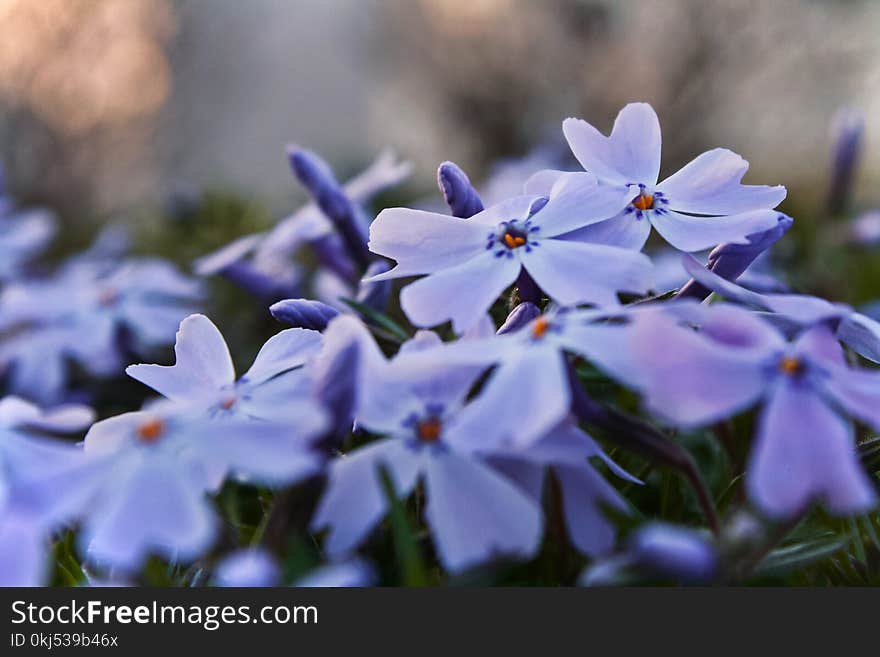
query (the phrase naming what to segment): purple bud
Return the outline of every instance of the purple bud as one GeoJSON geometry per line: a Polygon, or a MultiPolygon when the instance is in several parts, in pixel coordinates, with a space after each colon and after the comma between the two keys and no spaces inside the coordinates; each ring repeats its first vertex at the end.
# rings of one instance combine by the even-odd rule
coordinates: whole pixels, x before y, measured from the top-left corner
{"type": "Polygon", "coordinates": [[[828,211],[832,214],[838,214],[844,210],[848,202],[854,179],[854,175],[862,147],[864,128],[864,117],[860,112],[852,108],[844,108],[838,110],[833,117],[831,125],[833,143],[831,176],[828,195],[828,211]]]}
{"type": "Polygon", "coordinates": [[[438,185],[453,216],[464,218],[468,218],[482,211],[484,207],[480,197],[463,170],[454,163],[448,161],[441,164],[438,170],[438,185]]]}
{"type": "Polygon", "coordinates": [[[535,304],[528,302],[522,302],[515,307],[509,314],[507,318],[497,332],[498,335],[515,332],[522,328],[542,314],[540,310],[535,304]]]}
{"type": "Polygon", "coordinates": [[[360,345],[355,339],[333,351],[332,355],[326,356],[314,373],[313,391],[316,397],[329,412],[332,419],[331,436],[345,436],[352,428],[357,397],[357,382],[360,365],[360,345]]]}
{"type": "Polygon", "coordinates": [[[317,257],[321,265],[334,273],[342,279],[354,283],[360,278],[338,235],[334,234],[327,234],[309,242],[310,247],[317,257]]]}
{"type": "Polygon", "coordinates": [[[536,304],[540,303],[543,293],[540,287],[524,267],[522,269],[516,281],[516,285],[519,295],[520,301],[536,304]]]}
{"type": "MultiPolygon", "coordinates": [[[[383,280],[385,281],[367,282],[360,282],[355,300],[377,311],[384,312],[387,308],[391,293],[391,280],[383,280]]],[[[370,264],[365,273],[365,277],[371,277],[384,273],[390,269],[390,264],[384,260],[377,260],[370,264]]]]}
{"type": "Polygon", "coordinates": [[[235,262],[222,269],[220,273],[226,278],[240,287],[263,300],[272,302],[296,294],[296,286],[291,282],[281,281],[257,270],[246,262],[235,262]]]}
{"type": "Polygon", "coordinates": [[[292,327],[323,331],[331,320],[339,314],[337,310],[328,305],[318,301],[298,298],[300,299],[286,299],[275,303],[268,309],[275,319],[292,327]]]}
{"type": "Polygon", "coordinates": [[[363,228],[358,208],[347,196],[335,177],[330,167],[317,155],[307,150],[291,146],[288,150],[289,162],[295,176],[307,190],[323,213],[327,216],[342,239],[350,256],[363,271],[368,266],[371,256],[367,246],[367,236],[363,228]]]}
{"type": "Polygon", "coordinates": [[[718,571],[718,558],[715,548],[707,538],[699,532],[663,523],[652,523],[641,528],[629,539],[629,551],[634,561],[639,567],[656,575],[673,578],[679,581],[690,583],[707,583],[712,581],[718,571]]]}
{"type": "MultiPolygon", "coordinates": [[[[789,229],[793,224],[793,218],[780,213],[778,217],[778,222],[776,226],[763,232],[747,235],[747,244],[728,243],[717,246],[710,254],[708,258],[707,268],[729,281],[735,281],[742,275],[755,259],[779,240],[789,229]]],[[[712,291],[691,279],[680,289],[676,296],[680,298],[692,298],[705,299],[712,291]]]]}

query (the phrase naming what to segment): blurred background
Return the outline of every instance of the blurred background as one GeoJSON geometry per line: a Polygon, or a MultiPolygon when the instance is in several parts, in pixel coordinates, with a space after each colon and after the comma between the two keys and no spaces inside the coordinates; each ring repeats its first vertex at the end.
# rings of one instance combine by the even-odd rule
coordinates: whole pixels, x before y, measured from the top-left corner
{"type": "Polygon", "coordinates": [[[728,146],[753,163],[747,180],[787,184],[799,204],[823,198],[827,187],[832,118],[840,107],[854,107],[866,117],[866,141],[856,186],[855,204],[868,206],[879,201],[880,149],[880,2],[847,0],[248,0],[0,0],[0,151],[14,193],[22,202],[48,204],[72,226],[110,219],[146,223],[211,189],[257,203],[266,217],[289,210],[303,196],[287,170],[284,147],[292,141],[321,152],[343,177],[363,166],[387,145],[417,165],[406,192],[410,198],[431,191],[438,162],[449,158],[461,163],[478,182],[498,159],[563,149],[560,124],[567,115],[581,116],[607,131],[618,109],[628,101],[647,100],[658,110],[664,130],[664,166],[669,171],[710,146],[728,146]]]}

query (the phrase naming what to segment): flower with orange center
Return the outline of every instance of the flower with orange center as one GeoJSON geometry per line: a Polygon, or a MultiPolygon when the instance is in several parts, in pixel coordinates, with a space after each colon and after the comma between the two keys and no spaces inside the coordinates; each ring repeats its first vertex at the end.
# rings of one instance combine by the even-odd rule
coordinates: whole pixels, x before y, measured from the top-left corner
{"type": "Polygon", "coordinates": [[[535,319],[532,328],[532,334],[533,338],[540,338],[544,336],[550,327],[550,322],[543,314],[535,319]]]}
{"type": "Polygon", "coordinates": [[[632,200],[632,205],[639,210],[644,211],[648,210],[653,209],[654,205],[654,199],[653,195],[643,193],[633,201],[632,200]]]}
{"type": "Polygon", "coordinates": [[[526,239],[520,235],[516,235],[509,231],[503,235],[503,239],[508,248],[513,249],[517,248],[524,245],[526,243],[526,239]]]}

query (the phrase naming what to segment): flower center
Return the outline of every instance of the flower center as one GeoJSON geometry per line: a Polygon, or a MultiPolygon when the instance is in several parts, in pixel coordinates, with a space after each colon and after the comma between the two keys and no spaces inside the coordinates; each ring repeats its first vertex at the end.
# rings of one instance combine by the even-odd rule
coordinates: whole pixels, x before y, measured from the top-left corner
{"type": "Polygon", "coordinates": [[[633,201],[632,200],[632,205],[637,209],[641,211],[651,210],[654,206],[654,196],[650,194],[645,194],[643,193],[633,201]]]}
{"type": "Polygon", "coordinates": [[[237,400],[235,396],[230,396],[223,399],[220,403],[220,407],[224,410],[229,410],[236,404],[237,400]]]}
{"type": "Polygon", "coordinates": [[[101,307],[110,307],[116,304],[119,299],[119,295],[118,291],[112,288],[105,288],[100,291],[98,295],[98,302],[101,307]]]}
{"type": "Polygon", "coordinates": [[[526,238],[519,234],[517,234],[512,231],[507,231],[503,236],[503,240],[507,247],[511,249],[514,249],[524,245],[527,241],[526,238]]]}
{"type": "Polygon", "coordinates": [[[435,417],[431,417],[418,422],[416,426],[416,434],[421,441],[428,443],[433,443],[438,441],[442,432],[443,425],[441,420],[435,417]]]}
{"type": "Polygon", "coordinates": [[[155,443],[162,435],[165,429],[165,425],[163,421],[157,418],[153,418],[140,425],[137,430],[137,437],[142,443],[149,444],[155,443]]]}
{"type": "Polygon", "coordinates": [[[532,327],[532,334],[533,338],[540,338],[544,336],[550,327],[550,322],[545,316],[541,315],[534,320],[532,327]]]}
{"type": "Polygon", "coordinates": [[[795,376],[801,374],[804,369],[804,362],[799,358],[792,356],[785,356],[780,359],[778,367],[779,367],[779,371],[788,376],[795,376]]]}

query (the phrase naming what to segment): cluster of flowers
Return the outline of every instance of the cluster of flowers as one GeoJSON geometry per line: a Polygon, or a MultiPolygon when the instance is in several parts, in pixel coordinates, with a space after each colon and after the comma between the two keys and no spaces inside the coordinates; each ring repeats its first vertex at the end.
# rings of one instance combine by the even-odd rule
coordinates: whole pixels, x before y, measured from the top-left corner
{"type": "MultiPolygon", "coordinates": [[[[661,135],[657,115],[646,103],[625,106],[607,137],[582,120],[566,119],[562,130],[583,172],[537,171],[518,192],[487,207],[462,170],[448,161],[439,167],[439,184],[451,214],[406,208],[385,209],[370,224],[362,205],[370,196],[406,176],[408,168],[387,155],[343,187],[313,153],[292,148],[290,164],[314,201],[267,233],[247,236],[196,263],[200,274],[221,273],[266,300],[286,296],[303,285],[304,274],[291,265],[291,253],[308,244],[324,267],[312,283],[321,301],[289,297],[271,305],[272,315],[291,326],[265,343],[248,371],[237,377],[225,340],[209,318],[195,313],[180,322],[173,366],[131,364],[125,373],[162,395],[139,410],[93,423],[80,449],[37,434],[75,430],[90,424],[89,409],[69,405],[45,413],[14,397],[0,403],[0,581],[39,582],[45,576],[47,539],[56,528],[76,523],[82,557],[95,571],[121,576],[138,571],[151,553],[177,563],[197,560],[217,541],[219,520],[209,498],[228,480],[283,488],[320,475],[325,487],[310,524],[333,568],[312,576],[311,584],[369,582],[370,566],[351,558],[400,498],[424,495],[423,515],[440,565],[455,574],[498,560],[529,559],[538,552],[545,529],[543,498],[549,472],[557,483],[566,532],[576,550],[597,560],[583,581],[600,582],[610,568],[669,566],[703,581],[717,576],[717,556],[704,536],[648,524],[615,557],[616,529],[606,510],[627,514],[631,507],[605,475],[639,486],[640,480],[617,465],[581,426],[595,427],[620,444],[679,468],[694,484],[712,526],[714,509],[687,454],[663,429],[710,426],[759,405],[756,433],[744,477],[749,500],[761,513],[776,520],[794,519],[818,502],[835,515],[861,514],[876,504],[876,486],[857,458],[853,424],[858,421],[880,431],[880,373],[852,362],[855,357],[880,363],[880,324],[848,307],[808,296],[755,290],[736,283],[754,261],[790,229],[792,219],[774,209],[785,197],[785,188],[740,184],[749,164],[726,148],[706,152],[660,183],[661,135]],[[638,394],[653,425],[591,398],[579,376],[583,362],[638,394]],[[653,260],[642,252],[653,228],[675,251],[686,282],[675,289],[658,288],[653,260]],[[420,277],[400,290],[400,308],[417,331],[410,336],[386,316],[393,278],[420,277]],[[497,322],[498,302],[512,286],[511,312],[497,322]],[[430,329],[451,321],[453,339],[430,329]],[[713,248],[705,265],[688,254],[713,248]],[[725,301],[703,303],[714,292],[725,301]]],[[[89,305],[79,297],[41,331],[71,331],[71,339],[52,344],[74,358],[108,348],[110,327],[128,326],[136,343],[162,336],[169,316],[132,309],[148,295],[131,278],[114,285],[130,268],[119,267],[99,285],[89,282],[89,305]]],[[[53,280],[14,284],[4,296],[15,322],[38,320],[27,308],[55,289],[62,297],[102,265],[78,259],[53,280]]],[[[214,564],[214,582],[230,584],[278,584],[279,567],[266,552],[249,548],[214,564]]],[[[144,275],[150,293],[192,300],[196,287],[158,267],[144,275]]],[[[45,375],[17,375],[36,386],[45,375]]]]}

